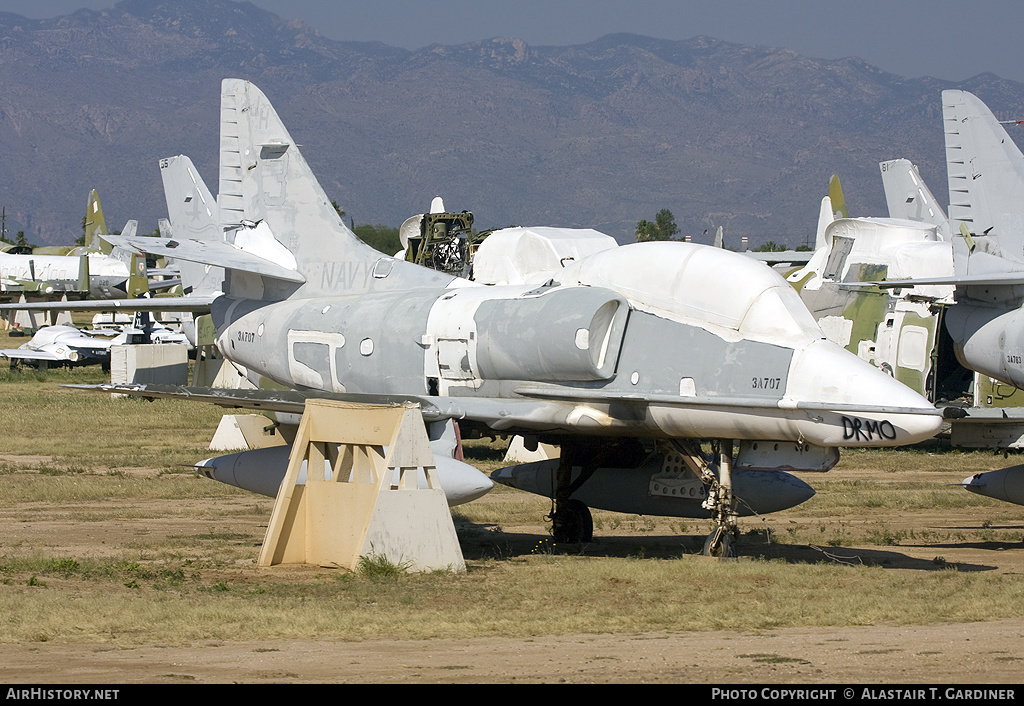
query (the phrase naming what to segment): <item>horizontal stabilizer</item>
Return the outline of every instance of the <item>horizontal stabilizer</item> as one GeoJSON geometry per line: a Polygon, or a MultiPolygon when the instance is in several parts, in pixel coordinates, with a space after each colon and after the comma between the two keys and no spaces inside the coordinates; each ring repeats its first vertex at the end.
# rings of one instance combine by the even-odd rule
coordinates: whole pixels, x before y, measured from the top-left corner
{"type": "Polygon", "coordinates": [[[164,257],[170,257],[230,269],[243,271],[290,282],[302,283],[306,279],[295,270],[287,268],[253,253],[222,241],[208,242],[191,239],[184,239],[143,237],[127,238],[109,235],[107,239],[114,244],[142,252],[164,257]]]}

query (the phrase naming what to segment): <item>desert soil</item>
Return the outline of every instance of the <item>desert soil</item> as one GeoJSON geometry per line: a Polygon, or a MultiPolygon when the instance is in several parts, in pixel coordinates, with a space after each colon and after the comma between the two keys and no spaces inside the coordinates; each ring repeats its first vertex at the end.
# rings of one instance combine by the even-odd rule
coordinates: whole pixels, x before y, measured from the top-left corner
{"type": "MultiPolygon", "coordinates": [[[[1021,681],[1024,640],[1024,618],[991,622],[907,627],[791,628],[757,632],[597,634],[525,638],[438,639],[423,641],[264,640],[249,642],[213,642],[182,647],[156,644],[130,647],[73,642],[0,645],[0,681],[6,684],[307,683],[539,683],[854,684],[874,683],[1013,684],[1021,681]]],[[[261,535],[259,520],[238,511],[252,499],[184,500],[180,512],[168,517],[165,501],[140,501],[132,520],[99,520],[73,526],[58,509],[36,508],[31,521],[15,520],[13,510],[0,509],[0,526],[7,542],[44,546],[55,556],[104,556],[143,534],[176,536],[193,530],[196,513],[223,512],[220,531],[261,535]]],[[[911,574],[936,570],[936,555],[962,570],[1024,574],[1024,544],[1005,542],[916,543],[911,539],[894,546],[845,547],[841,550],[805,545],[776,545],[758,548],[759,554],[799,561],[831,560],[825,553],[836,551],[838,560],[866,561],[911,574]]],[[[981,520],[965,509],[884,518],[888,526],[948,532],[979,527],[981,520]]],[[[598,530],[604,554],[656,556],[668,538],[616,530],[598,530]]],[[[539,516],[536,525],[501,528],[510,543],[526,548],[548,534],[539,516]]],[[[861,515],[838,519],[852,525],[878,520],[861,515]]],[[[1024,529],[1024,522],[999,522],[999,529],[1024,529]]]]}

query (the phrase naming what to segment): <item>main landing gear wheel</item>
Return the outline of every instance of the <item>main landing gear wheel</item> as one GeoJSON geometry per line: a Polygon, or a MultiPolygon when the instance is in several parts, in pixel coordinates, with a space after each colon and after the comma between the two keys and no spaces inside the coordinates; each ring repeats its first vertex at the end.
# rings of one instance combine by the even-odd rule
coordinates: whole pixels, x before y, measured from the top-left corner
{"type": "Polygon", "coordinates": [[[551,515],[553,526],[553,537],[555,542],[569,544],[593,541],[593,519],[588,507],[580,501],[575,499],[570,499],[558,503],[551,515]]]}

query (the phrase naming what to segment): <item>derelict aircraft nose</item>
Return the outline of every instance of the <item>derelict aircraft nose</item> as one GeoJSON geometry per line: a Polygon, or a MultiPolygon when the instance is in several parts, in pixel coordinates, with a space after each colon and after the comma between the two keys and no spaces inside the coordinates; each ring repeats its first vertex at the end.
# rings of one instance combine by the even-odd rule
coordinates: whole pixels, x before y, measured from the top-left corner
{"type": "Polygon", "coordinates": [[[872,365],[835,344],[822,338],[797,350],[791,368],[788,388],[780,406],[790,405],[807,411],[807,421],[800,420],[798,424],[806,439],[823,446],[870,447],[907,445],[926,440],[938,433],[942,424],[942,414],[925,398],[872,365]]]}

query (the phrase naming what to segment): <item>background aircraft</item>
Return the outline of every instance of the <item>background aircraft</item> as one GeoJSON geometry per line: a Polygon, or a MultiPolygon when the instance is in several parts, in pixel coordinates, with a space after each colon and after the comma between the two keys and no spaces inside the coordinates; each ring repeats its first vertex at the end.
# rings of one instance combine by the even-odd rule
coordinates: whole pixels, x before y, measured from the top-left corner
{"type": "Polygon", "coordinates": [[[634,511],[638,503],[656,502],[661,514],[713,517],[718,525],[707,542],[709,554],[729,551],[738,514],[787,507],[810,496],[783,468],[827,470],[837,461],[836,446],[899,446],[931,437],[941,425],[940,413],[915,392],[825,339],[790,285],[770,269],[741,254],[685,243],[644,243],[605,250],[571,263],[544,285],[482,285],[381,254],[358,240],[339,217],[266,97],[248,81],[223,81],[219,209],[223,238],[213,242],[176,230],[174,239],[112,238],[116,244],[226,268],[225,295],[211,304],[220,349],[228,360],[294,391],[131,389],[142,396],[185,395],[225,405],[298,412],[307,396],[374,402],[416,401],[430,427],[458,420],[463,433],[516,433],[561,445],[561,460],[507,469],[497,478],[524,488],[547,472],[553,484],[535,490],[553,498],[555,537],[576,540],[589,535],[589,515],[580,494],[586,487],[588,503],[613,510],[634,511]]]}
{"type": "MultiPolygon", "coordinates": [[[[942,327],[942,314],[953,302],[951,285],[898,290],[885,290],[869,284],[885,277],[920,277],[953,274],[951,243],[944,239],[937,224],[897,217],[875,218],[836,216],[833,200],[843,201],[838,181],[833,180],[829,196],[822,200],[814,255],[806,266],[792,271],[787,276],[829,339],[875,365],[934,402],[958,403],[970,390],[972,376],[956,362],[952,343],[942,327]]],[[[883,162],[880,166],[884,181],[894,172],[896,162],[883,162]]],[[[886,192],[896,194],[891,184],[886,192]]],[[[907,201],[900,196],[901,207],[907,201]]]]}
{"type": "Polygon", "coordinates": [[[18,348],[0,350],[0,355],[13,361],[28,362],[37,365],[41,364],[76,365],[86,365],[109,361],[111,339],[89,336],[73,326],[55,325],[42,328],[32,339],[18,348]]]}
{"type": "MultiPolygon", "coordinates": [[[[946,311],[946,327],[954,343],[960,362],[966,367],[1017,388],[1024,388],[1024,207],[1024,155],[984,103],[966,91],[943,91],[942,98],[950,206],[948,211],[954,272],[946,277],[918,277],[900,282],[892,277],[881,286],[919,289],[928,286],[955,286],[955,304],[946,311]]],[[[1024,505],[1024,465],[974,476],[963,481],[967,490],[1024,505]]],[[[1004,411],[998,419],[971,412],[987,422],[1020,425],[1018,413],[1012,416],[1004,411]]]]}

